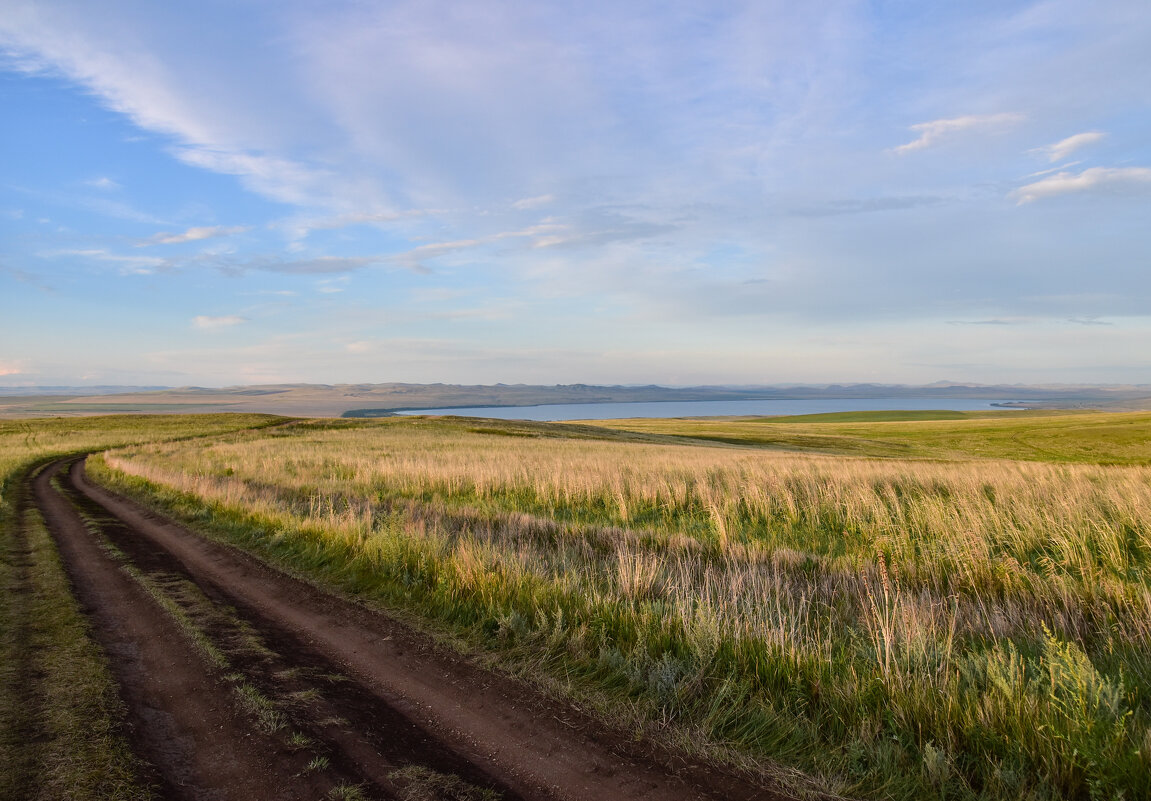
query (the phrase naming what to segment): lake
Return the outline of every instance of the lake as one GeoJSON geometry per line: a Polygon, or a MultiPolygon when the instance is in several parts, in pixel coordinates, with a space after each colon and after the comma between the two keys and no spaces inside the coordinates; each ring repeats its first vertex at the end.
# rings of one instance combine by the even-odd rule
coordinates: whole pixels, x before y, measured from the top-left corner
{"type": "Polygon", "coordinates": [[[626,418],[663,418],[708,416],[795,415],[839,412],[897,410],[937,410],[970,411],[995,409],[994,404],[1012,402],[1008,400],[994,400],[934,397],[930,398],[842,398],[648,402],[625,402],[582,404],[555,404],[531,406],[446,408],[399,411],[403,415],[449,415],[540,421],[599,420],[626,418]]]}

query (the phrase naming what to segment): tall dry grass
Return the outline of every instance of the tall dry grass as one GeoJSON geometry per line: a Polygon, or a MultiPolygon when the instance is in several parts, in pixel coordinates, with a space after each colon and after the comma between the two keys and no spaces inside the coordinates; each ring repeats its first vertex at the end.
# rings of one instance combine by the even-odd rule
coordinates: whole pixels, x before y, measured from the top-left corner
{"type": "Polygon", "coordinates": [[[481,631],[494,644],[537,653],[542,664],[562,664],[645,704],[652,716],[818,773],[836,790],[915,797],[927,789],[961,797],[1066,797],[1151,792],[1151,594],[1146,573],[1151,554],[1151,469],[1002,462],[910,463],[624,442],[503,436],[450,423],[403,421],[349,429],[304,426],[204,446],[148,445],[109,454],[109,467],[210,505],[217,520],[229,519],[312,559],[344,559],[362,583],[382,582],[431,614],[481,631]]]}

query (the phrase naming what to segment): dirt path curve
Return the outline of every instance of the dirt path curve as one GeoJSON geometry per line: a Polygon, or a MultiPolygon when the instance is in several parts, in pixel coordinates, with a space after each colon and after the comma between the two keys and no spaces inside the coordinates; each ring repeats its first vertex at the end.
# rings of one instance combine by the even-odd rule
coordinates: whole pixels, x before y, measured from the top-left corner
{"type": "Polygon", "coordinates": [[[55,464],[34,479],[34,497],[59,545],[66,569],[108,655],[130,711],[135,747],[154,768],[163,798],[270,798],[374,797],[479,798],[483,787],[506,799],[679,801],[683,799],[773,799],[779,796],[742,778],[706,766],[684,763],[608,730],[578,711],[538,695],[526,686],[475,667],[393,619],[328,594],[273,569],[243,552],[208,540],[85,480],[82,461],[55,464]]]}

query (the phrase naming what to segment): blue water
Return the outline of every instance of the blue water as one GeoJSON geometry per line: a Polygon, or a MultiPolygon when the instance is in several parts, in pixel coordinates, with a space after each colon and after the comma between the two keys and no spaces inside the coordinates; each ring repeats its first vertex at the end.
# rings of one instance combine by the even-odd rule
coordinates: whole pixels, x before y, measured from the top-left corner
{"type": "Polygon", "coordinates": [[[954,398],[820,398],[710,401],[638,402],[579,404],[554,404],[534,406],[447,408],[402,411],[402,415],[450,415],[540,421],[596,420],[627,418],[664,418],[710,416],[777,415],[793,415],[856,411],[904,410],[944,410],[965,411],[994,409],[993,403],[1005,403],[1010,401],[954,398]]]}

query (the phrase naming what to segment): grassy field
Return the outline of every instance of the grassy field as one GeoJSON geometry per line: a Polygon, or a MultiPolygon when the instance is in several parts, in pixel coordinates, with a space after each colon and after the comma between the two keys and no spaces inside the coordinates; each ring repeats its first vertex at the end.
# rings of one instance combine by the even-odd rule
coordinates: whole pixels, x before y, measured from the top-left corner
{"type": "Polygon", "coordinates": [[[144,444],[114,451],[92,469],[105,482],[148,499],[207,530],[361,597],[401,608],[455,632],[508,666],[545,679],[645,733],[767,768],[783,778],[803,770],[824,790],[880,798],[1136,798],[1151,795],[1151,498],[1151,415],[1010,413],[943,419],[810,418],[805,420],[619,421],[603,426],[513,423],[455,419],[302,422],[205,442],[144,444]]]}
{"type": "Polygon", "coordinates": [[[926,412],[858,412],[771,418],[636,420],[605,421],[604,425],[615,429],[758,447],[874,457],[958,460],[976,458],[994,458],[1032,461],[1104,464],[1151,464],[1151,412],[1111,413],[1036,411],[968,412],[930,411],[926,412]]]}
{"type": "Polygon", "coordinates": [[[89,638],[87,624],[74,599],[55,548],[39,516],[18,494],[24,478],[33,467],[57,455],[141,442],[217,434],[276,422],[276,417],[223,415],[211,417],[110,417],[86,419],[0,421],[0,797],[32,799],[140,799],[149,797],[148,788],[137,786],[133,758],[120,734],[121,707],[100,649],[89,638]]]}

